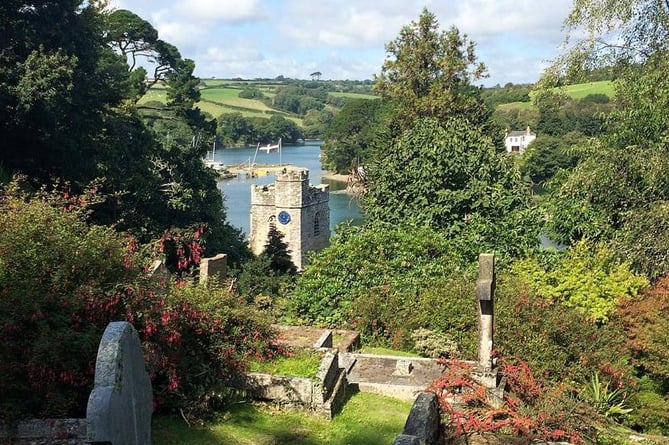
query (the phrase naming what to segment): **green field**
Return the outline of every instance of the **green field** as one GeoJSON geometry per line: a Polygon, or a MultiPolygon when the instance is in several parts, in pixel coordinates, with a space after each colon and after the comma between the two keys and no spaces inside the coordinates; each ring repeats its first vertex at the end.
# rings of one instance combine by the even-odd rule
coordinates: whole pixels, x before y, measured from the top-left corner
{"type": "MultiPolygon", "coordinates": [[[[201,100],[195,105],[203,111],[214,117],[217,117],[224,113],[240,113],[245,117],[262,117],[267,118],[274,114],[278,114],[297,123],[300,126],[303,121],[299,118],[280,111],[274,110],[260,100],[240,98],[238,95],[242,89],[229,86],[235,81],[209,80],[205,82],[206,87],[200,90],[201,96],[201,100]]],[[[165,104],[167,99],[164,87],[156,85],[149,90],[138,102],[141,105],[153,101],[157,101],[165,104]]],[[[275,93],[267,87],[260,88],[268,90],[262,92],[266,95],[270,97],[275,93]]]]}
{"type": "Polygon", "coordinates": [[[591,94],[604,94],[611,98],[615,96],[614,86],[612,81],[599,81],[597,82],[589,82],[580,84],[570,85],[561,88],[562,91],[569,96],[576,99],[581,99],[591,94]]]}
{"type": "Polygon", "coordinates": [[[244,403],[235,405],[218,420],[204,427],[188,427],[179,416],[155,418],[152,430],[152,443],[163,445],[285,445],[293,444],[316,445],[347,445],[351,444],[384,445],[390,444],[402,430],[411,407],[411,403],[373,394],[356,393],[347,402],[341,411],[330,421],[318,418],[306,412],[287,408],[281,409],[271,406],[244,403]]]}
{"type": "Polygon", "coordinates": [[[356,98],[363,99],[379,99],[379,97],[374,95],[358,93],[335,92],[330,92],[329,95],[336,97],[356,98]]]}
{"type": "MultiPolygon", "coordinates": [[[[574,99],[581,99],[591,94],[604,94],[611,98],[615,96],[614,86],[612,81],[600,81],[596,82],[590,82],[579,84],[569,85],[564,87],[554,88],[553,91],[563,93],[574,99]]],[[[527,110],[535,108],[532,102],[515,102],[497,105],[497,109],[503,111],[514,109],[527,110]]],[[[529,97],[533,97],[533,92],[531,92],[529,97]]]]}

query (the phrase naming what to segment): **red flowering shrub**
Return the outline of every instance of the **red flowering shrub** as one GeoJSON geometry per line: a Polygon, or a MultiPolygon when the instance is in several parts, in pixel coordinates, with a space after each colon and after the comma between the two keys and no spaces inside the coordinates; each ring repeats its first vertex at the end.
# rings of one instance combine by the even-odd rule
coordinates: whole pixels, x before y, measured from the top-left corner
{"type": "Polygon", "coordinates": [[[86,205],[81,199],[60,195],[45,195],[32,199],[18,191],[15,183],[0,196],[0,377],[0,422],[22,417],[62,417],[83,415],[92,383],[97,348],[103,331],[110,321],[125,320],[132,322],[140,334],[154,388],[155,402],[161,408],[199,411],[211,407],[213,401],[220,399],[225,381],[236,370],[242,368],[248,356],[261,357],[276,353],[269,344],[272,334],[267,324],[254,310],[221,289],[200,287],[184,281],[177,285],[158,276],[148,278],[142,269],[145,262],[139,255],[136,241],[107,227],[93,226],[86,223],[86,205]]]}
{"type": "Polygon", "coordinates": [[[500,404],[493,404],[488,396],[486,388],[470,378],[472,365],[461,361],[449,360],[444,362],[446,369],[444,376],[433,383],[431,390],[437,394],[441,410],[444,415],[445,425],[449,432],[457,436],[475,433],[494,433],[531,439],[562,440],[574,443],[582,443],[584,438],[593,433],[598,417],[587,404],[582,403],[572,396],[571,388],[561,384],[546,385],[534,375],[524,361],[514,364],[503,362],[499,370],[506,378],[507,384],[503,399],[500,404]]]}

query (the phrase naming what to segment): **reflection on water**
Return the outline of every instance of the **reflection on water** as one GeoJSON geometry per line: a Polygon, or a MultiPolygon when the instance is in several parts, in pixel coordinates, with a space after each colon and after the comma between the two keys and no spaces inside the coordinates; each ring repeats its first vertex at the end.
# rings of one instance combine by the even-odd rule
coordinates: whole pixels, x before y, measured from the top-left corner
{"type": "MultiPolygon", "coordinates": [[[[249,148],[220,149],[215,152],[215,161],[221,162],[229,166],[247,165],[255,159],[256,164],[290,164],[295,167],[305,168],[309,170],[310,183],[314,185],[322,183],[330,184],[330,228],[333,232],[335,226],[341,222],[351,219],[358,224],[362,219],[356,198],[344,193],[347,184],[336,181],[323,181],[321,177],[324,173],[320,165],[320,146],[323,141],[311,141],[301,145],[294,145],[283,146],[281,153],[275,152],[269,153],[259,152],[255,154],[255,147],[249,148]]],[[[274,174],[251,178],[241,175],[235,178],[220,181],[218,185],[224,194],[227,213],[227,220],[233,225],[242,229],[248,236],[250,223],[250,207],[251,185],[256,184],[262,185],[274,183],[274,174]]]]}

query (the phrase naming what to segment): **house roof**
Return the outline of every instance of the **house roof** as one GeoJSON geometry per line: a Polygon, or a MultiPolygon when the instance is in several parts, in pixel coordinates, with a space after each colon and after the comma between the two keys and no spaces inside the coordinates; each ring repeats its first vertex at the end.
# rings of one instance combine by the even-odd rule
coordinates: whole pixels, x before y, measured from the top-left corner
{"type": "MultiPolygon", "coordinates": [[[[521,130],[523,131],[512,131],[507,134],[506,137],[514,137],[527,136],[528,134],[526,130],[521,130]]],[[[536,135],[534,132],[530,132],[529,135],[533,136],[537,136],[536,135]]]]}

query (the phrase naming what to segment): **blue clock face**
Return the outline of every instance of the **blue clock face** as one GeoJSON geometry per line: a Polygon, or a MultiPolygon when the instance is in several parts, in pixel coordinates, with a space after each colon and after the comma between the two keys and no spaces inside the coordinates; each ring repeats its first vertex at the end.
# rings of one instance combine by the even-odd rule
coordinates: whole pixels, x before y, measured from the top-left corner
{"type": "Polygon", "coordinates": [[[285,225],[289,223],[291,219],[290,215],[289,213],[285,211],[281,211],[278,215],[278,219],[281,224],[285,225]]]}

